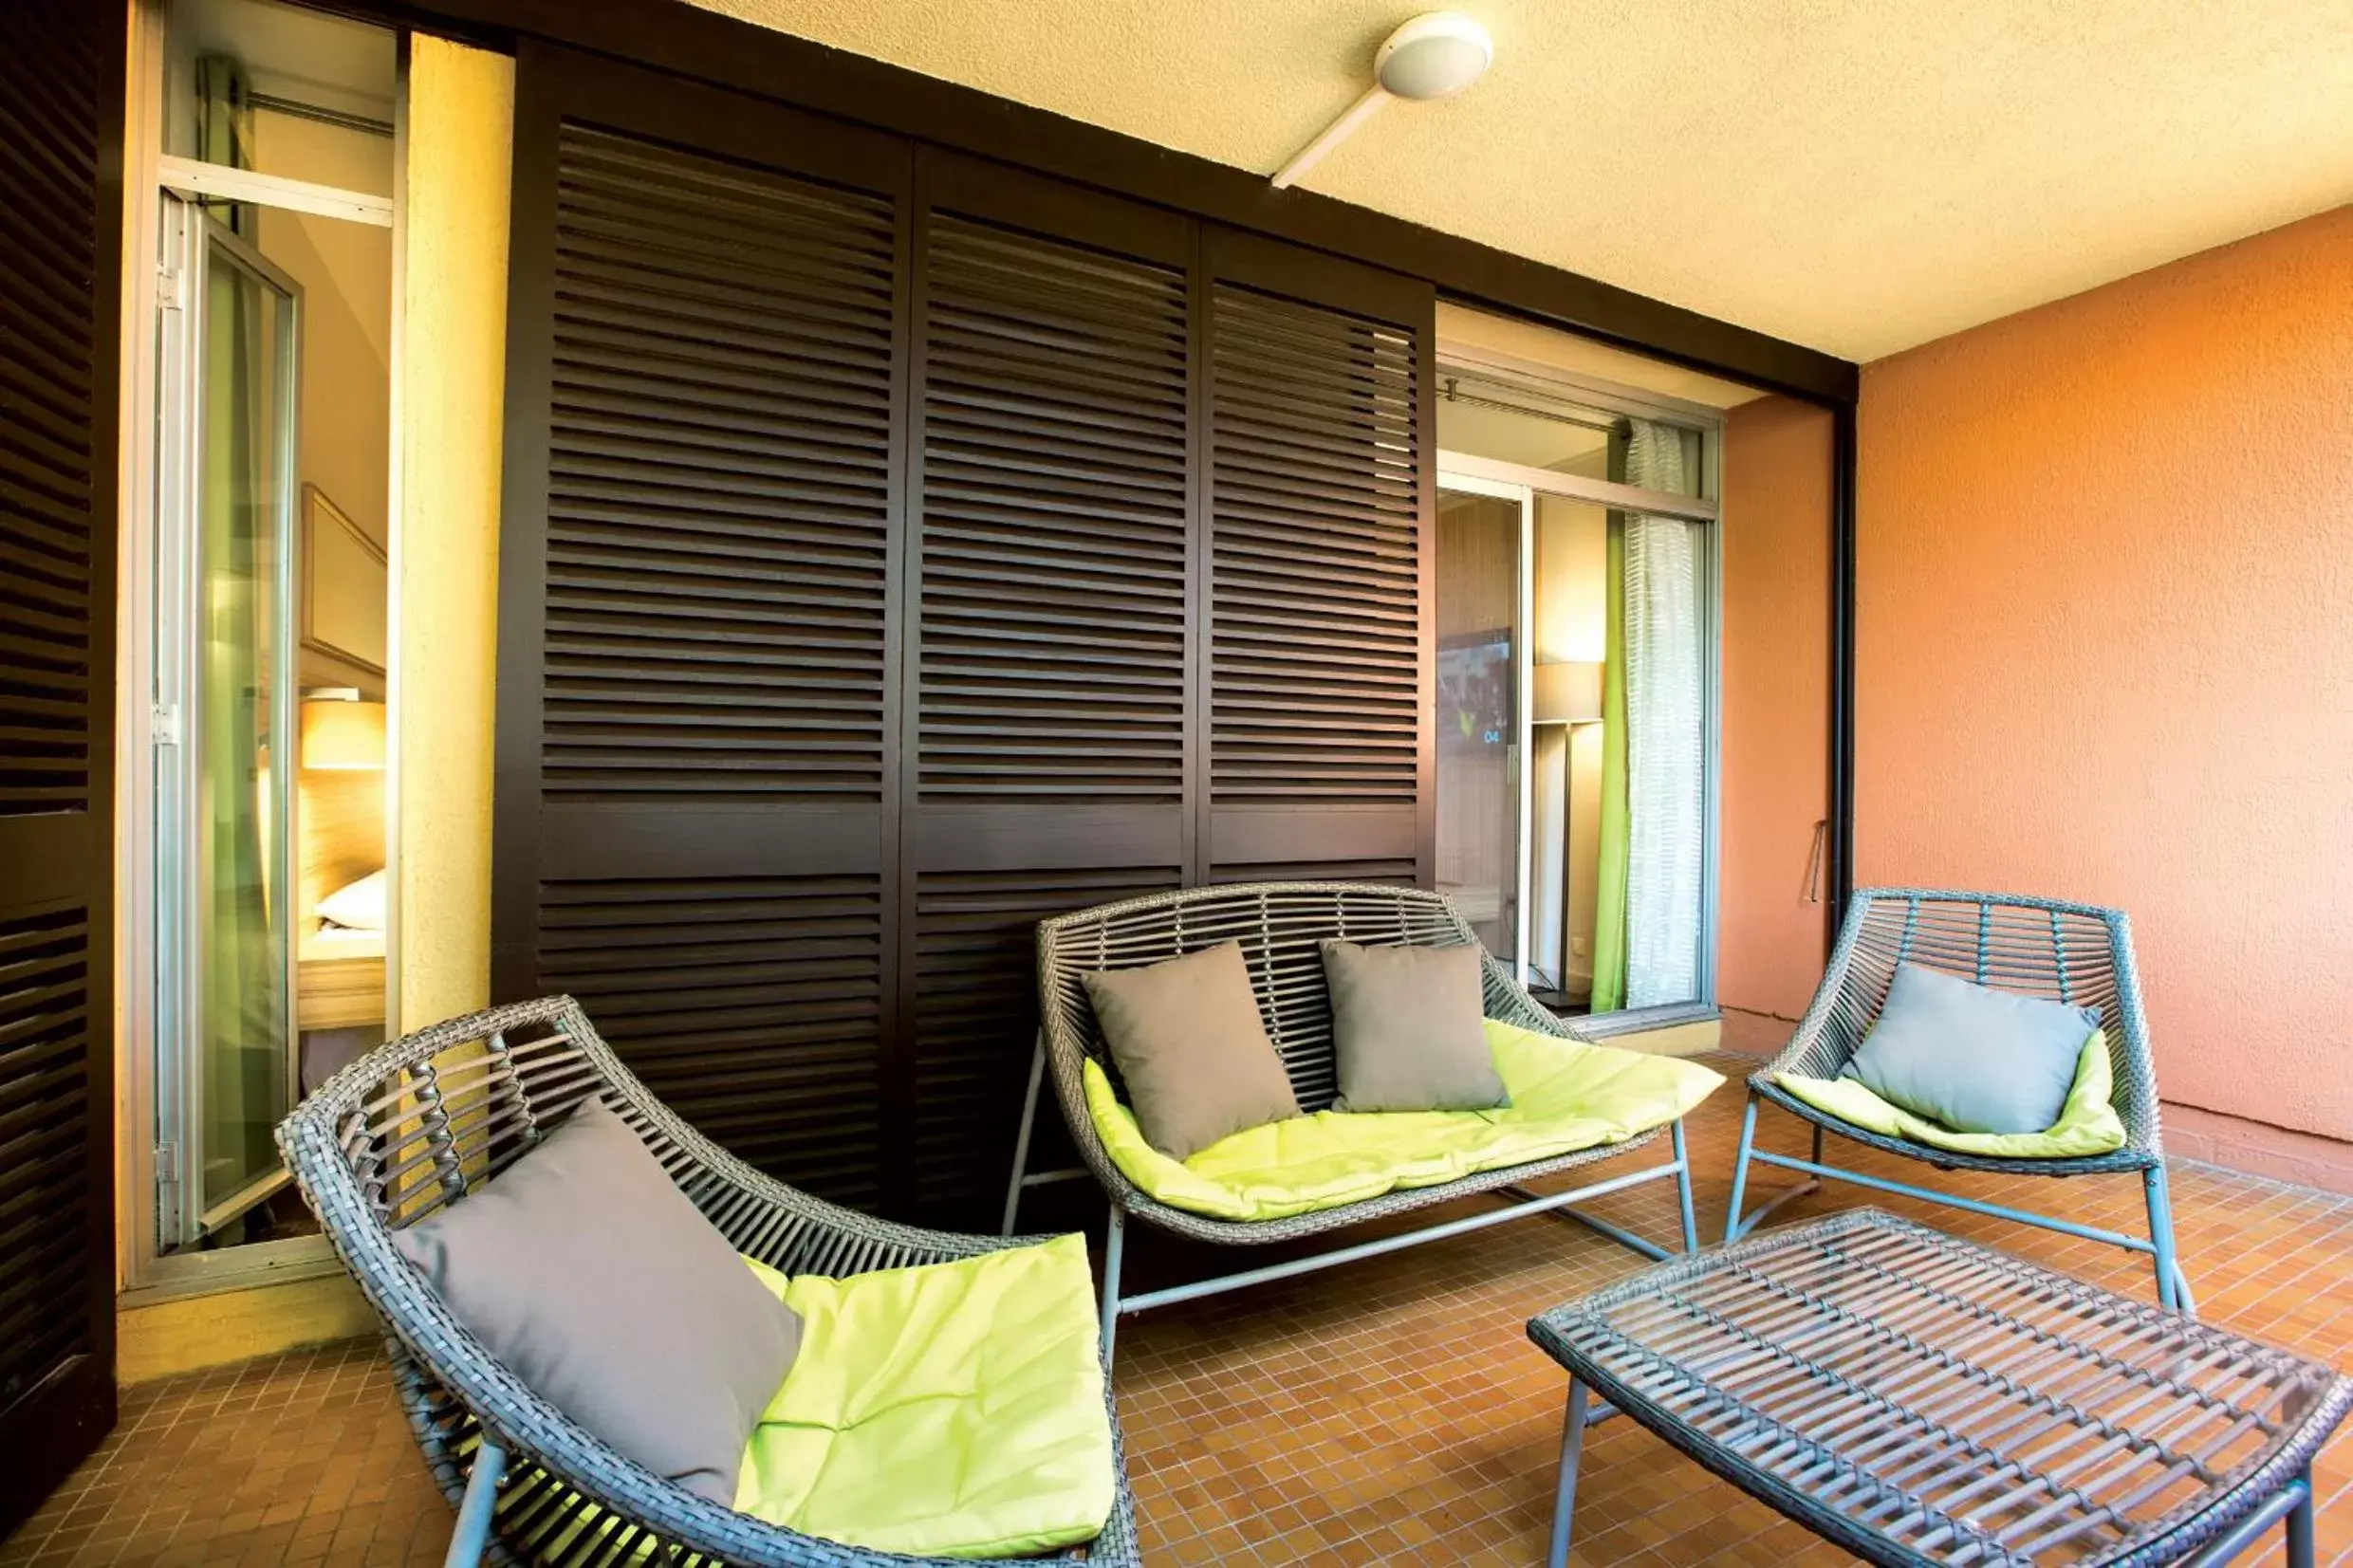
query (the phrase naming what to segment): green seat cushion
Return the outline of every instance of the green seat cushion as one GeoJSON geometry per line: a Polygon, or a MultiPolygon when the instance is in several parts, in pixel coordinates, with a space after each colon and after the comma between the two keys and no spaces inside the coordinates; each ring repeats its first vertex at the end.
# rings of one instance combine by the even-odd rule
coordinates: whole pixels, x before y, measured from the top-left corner
{"type": "Polygon", "coordinates": [[[2021,1134],[1962,1133],[1898,1107],[1854,1079],[1823,1079],[1787,1073],[1774,1074],[1774,1081],[1793,1096],[1840,1119],[1880,1134],[1978,1156],[2005,1158],[2063,1158],[2094,1156],[2114,1152],[2127,1141],[2122,1122],[2112,1103],[2112,1073],[2104,1030],[2095,1030],[2079,1054],[2074,1078],[2056,1122],[2043,1132],[2021,1134]]]}
{"type": "Polygon", "coordinates": [[[748,1443],[733,1506],[739,1511],[812,1536],[887,1552],[967,1558],[1028,1556],[1089,1541],[1102,1532],[1115,1501],[1116,1465],[1100,1354],[1094,1293],[1084,1237],[1073,1235],[940,1264],[878,1271],[837,1279],[754,1271],[804,1321],[802,1350],[748,1443]]]}
{"type": "Polygon", "coordinates": [[[1162,1204],[1215,1218],[1240,1222],[1266,1221],[1342,1207],[1398,1190],[1438,1185],[1474,1173],[1525,1164],[1629,1138],[1682,1116],[1724,1080],[1706,1067],[1677,1059],[1567,1040],[1486,1019],[1486,1042],[1510,1103],[1491,1110],[1368,1113],[1324,1111],[1258,1126],[1229,1135],[1179,1164],[1148,1144],[1100,1066],[1090,1060],[1083,1068],[1090,1116],[1105,1152],[1135,1185],[1162,1204]]]}

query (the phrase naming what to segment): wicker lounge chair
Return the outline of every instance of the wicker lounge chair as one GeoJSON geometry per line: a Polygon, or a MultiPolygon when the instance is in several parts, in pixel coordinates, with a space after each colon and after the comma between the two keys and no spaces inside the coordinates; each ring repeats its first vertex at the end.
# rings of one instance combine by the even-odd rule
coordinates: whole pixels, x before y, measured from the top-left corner
{"type": "MultiPolygon", "coordinates": [[[[1147,965],[1234,940],[1244,949],[1269,1035],[1281,1054],[1303,1112],[1325,1109],[1336,1096],[1331,1015],[1319,943],[1333,936],[1369,944],[1473,945],[1477,940],[1459,913],[1437,893],[1361,883],[1258,883],[1200,888],[1107,905],[1042,921],[1038,932],[1041,1027],[1005,1210],[1005,1230],[1011,1233],[1025,1189],[1091,1172],[1110,1197],[1102,1309],[1106,1356],[1119,1316],[1314,1270],[1531,1214],[1558,1210],[1654,1261],[1670,1255],[1654,1243],[1570,1206],[1582,1200],[1651,1181],[1673,1179],[1679,1199],[1682,1250],[1698,1245],[1681,1119],[1671,1123],[1672,1160],[1565,1191],[1533,1194],[1521,1184],[1623,1156],[1657,1137],[1658,1127],[1620,1142],[1284,1219],[1242,1222],[1213,1218],[1160,1203],[1135,1185],[1102,1148],[1084,1098],[1083,1064],[1089,1057],[1112,1071],[1081,977],[1086,971],[1147,965]],[[1177,1234],[1211,1243],[1252,1245],[1289,1241],[1481,1192],[1507,1198],[1510,1207],[1223,1277],[1124,1297],[1119,1288],[1126,1221],[1131,1215],[1177,1234]],[[1048,1075],[1085,1169],[1033,1173],[1027,1170],[1037,1106],[1048,1075]]],[[[1530,996],[1490,956],[1483,963],[1486,1016],[1557,1038],[1582,1039],[1530,996]]]]}
{"type": "Polygon", "coordinates": [[[1727,1241],[1743,1236],[1782,1205],[1834,1178],[2104,1243],[2152,1257],[2160,1304],[2195,1310],[2187,1279],[2177,1261],[2159,1132],[2158,1099],[2126,916],[2121,911],[2031,897],[1946,891],[1871,889],[1855,894],[1820,989],[1783,1052],[1748,1080],[1749,1095],[1728,1213],[1727,1241]],[[2125,1129],[2125,1144],[2109,1153],[2065,1158],[1994,1158],[1931,1147],[1860,1128],[1801,1099],[1774,1081],[1779,1073],[1835,1079],[1879,1016],[1899,962],[1932,968],[1986,985],[2101,1009],[2112,1071],[2112,1102],[2125,1129]],[[1825,1132],[1943,1169],[2052,1177],[2120,1173],[2141,1177],[2150,1228],[2146,1239],[1901,1183],[1826,1164],[1822,1156],[1825,1132]],[[1753,1136],[1759,1102],[1770,1103],[1812,1124],[1812,1158],[1803,1160],[1756,1149],[1753,1136]],[[1788,1169],[1806,1178],[1751,1211],[1742,1211],[1751,1162],[1788,1169]]]}
{"type": "MultiPolygon", "coordinates": [[[[491,1009],[425,1029],[380,1047],[332,1078],[278,1128],[279,1146],[329,1239],[385,1324],[397,1389],[435,1480],[459,1512],[451,1561],[583,1563],[702,1560],[824,1568],[953,1561],[856,1548],[797,1533],[718,1505],[629,1461],[541,1399],[480,1345],[394,1248],[390,1232],[454,1200],[505,1167],[589,1095],[602,1095],[641,1136],[685,1192],[739,1250],[786,1272],[835,1276],[967,1257],[1018,1244],[914,1229],[838,1208],[768,1178],[709,1142],[668,1111],[618,1061],[573,1000],[560,997],[491,1009]]],[[[1084,1553],[1092,1563],[1137,1564],[1132,1497],[1122,1471],[1106,1528],[1084,1553]]]]}

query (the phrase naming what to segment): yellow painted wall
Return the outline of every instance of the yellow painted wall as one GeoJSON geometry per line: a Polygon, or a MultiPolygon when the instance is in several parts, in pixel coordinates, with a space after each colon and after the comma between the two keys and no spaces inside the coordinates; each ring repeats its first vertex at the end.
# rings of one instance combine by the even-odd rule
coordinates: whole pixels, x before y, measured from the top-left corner
{"type": "Polygon", "coordinates": [[[1718,1019],[1703,1019],[1647,1030],[1610,1037],[1604,1042],[1610,1046],[1667,1056],[1685,1057],[1706,1054],[1723,1048],[1723,1026],[1718,1019]]]}
{"type": "Polygon", "coordinates": [[[340,1273],[225,1293],[125,1306],[118,1311],[117,1380],[125,1385],[311,1345],[379,1335],[380,1321],[353,1281],[340,1273]]]}
{"type": "Polygon", "coordinates": [[[402,247],[400,523],[393,559],[398,649],[393,720],[398,775],[398,950],[393,987],[398,1027],[417,1027],[486,1004],[489,992],[489,904],[497,568],[514,71],[511,59],[419,34],[413,42],[409,72],[402,247]]]}

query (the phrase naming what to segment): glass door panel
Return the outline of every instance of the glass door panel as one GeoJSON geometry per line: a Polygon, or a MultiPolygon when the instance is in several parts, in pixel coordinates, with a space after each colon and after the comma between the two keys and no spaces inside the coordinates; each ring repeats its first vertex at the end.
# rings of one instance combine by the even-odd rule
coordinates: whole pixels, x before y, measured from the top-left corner
{"type": "Polygon", "coordinates": [[[294,676],[295,425],[299,287],[218,221],[174,198],[166,217],[183,238],[176,341],[167,321],[166,371],[178,367],[177,395],[165,400],[166,449],[179,454],[162,493],[158,644],[173,650],[160,663],[158,707],[176,712],[177,744],[157,754],[158,842],[174,864],[158,904],[161,946],[180,950],[158,1018],[159,1245],[212,1240],[287,1182],[270,1133],[292,1104],[291,869],[294,676]]]}
{"type": "Polygon", "coordinates": [[[1453,900],[1491,953],[1520,970],[1527,959],[1521,913],[1526,900],[1526,870],[1521,850],[1528,827],[1525,780],[1529,520],[1529,497],[1524,489],[1440,476],[1436,545],[1436,886],[1453,900]]]}

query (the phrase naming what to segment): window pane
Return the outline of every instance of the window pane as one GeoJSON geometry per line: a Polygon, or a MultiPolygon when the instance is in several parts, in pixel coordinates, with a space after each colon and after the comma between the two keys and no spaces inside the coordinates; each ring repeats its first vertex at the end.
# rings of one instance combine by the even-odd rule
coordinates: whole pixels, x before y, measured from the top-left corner
{"type": "Polygon", "coordinates": [[[1516,963],[1519,912],[1519,562],[1522,507],[1518,500],[1440,489],[1437,547],[1436,879],[1493,955],[1516,963]]]}
{"type": "MultiPolygon", "coordinates": [[[[1573,491],[1576,480],[1604,480],[1680,497],[1710,495],[1712,418],[1643,412],[1650,405],[1597,390],[1585,396],[1557,380],[1532,385],[1469,371],[1442,375],[1438,418],[1442,451],[1514,466],[1536,491],[1531,690],[1519,697],[1529,708],[1527,904],[1529,979],[1541,999],[1566,1012],[1656,1006],[1703,1000],[1707,990],[1710,726],[1714,723],[1714,525],[1611,507],[1573,491]],[[1561,489],[1546,493],[1547,475],[1560,475],[1561,489]]],[[[1459,597],[1471,544],[1440,508],[1441,819],[1448,813],[1447,747],[1463,747],[1462,716],[1448,696],[1450,670],[1459,677],[1474,630],[1446,610],[1449,583],[1459,597]]],[[[1488,885],[1446,851],[1467,838],[1460,818],[1440,829],[1440,886],[1461,900],[1488,885]]],[[[1457,758],[1454,772],[1466,779],[1473,764],[1457,758]]]]}
{"type": "Polygon", "coordinates": [[[199,1214],[232,1218],[241,1197],[278,1170],[271,1130],[290,1107],[287,1042],[289,1019],[287,882],[290,749],[283,728],[285,582],[292,516],[285,481],[290,466],[291,388],[287,384],[293,303],[272,285],[216,249],[209,269],[204,313],[198,578],[199,695],[197,908],[203,1001],[199,1027],[199,1214]]]}
{"type": "MultiPolygon", "coordinates": [[[[269,0],[176,0],[168,28],[164,151],[175,156],[386,197],[393,194],[393,119],[398,45],[393,31],[269,0]]],[[[250,238],[242,205],[214,201],[212,212],[250,238]]]]}

